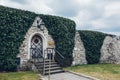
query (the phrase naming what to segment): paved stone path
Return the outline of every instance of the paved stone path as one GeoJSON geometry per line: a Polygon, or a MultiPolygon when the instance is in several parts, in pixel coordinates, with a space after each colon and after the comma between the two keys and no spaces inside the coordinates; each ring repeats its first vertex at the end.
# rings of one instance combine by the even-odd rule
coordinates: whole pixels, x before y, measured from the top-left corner
{"type": "MultiPolygon", "coordinates": [[[[53,74],[49,77],[52,78],[49,80],[93,80],[82,76],[80,76],[72,73],[66,72],[62,73],[53,74]]],[[[48,76],[47,75],[47,77],[48,77],[48,76]]]]}

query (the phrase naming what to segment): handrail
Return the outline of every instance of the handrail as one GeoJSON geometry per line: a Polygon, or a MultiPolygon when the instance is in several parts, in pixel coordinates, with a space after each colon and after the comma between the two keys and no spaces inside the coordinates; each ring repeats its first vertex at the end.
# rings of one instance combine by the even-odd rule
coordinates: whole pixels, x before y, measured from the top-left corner
{"type": "Polygon", "coordinates": [[[65,58],[60,52],[55,49],[54,49],[60,56],[60,57],[64,59],[65,58]]]}
{"type": "MultiPolygon", "coordinates": [[[[44,75],[45,71],[45,55],[44,54],[42,55],[40,53],[41,58],[42,56],[43,61],[43,70],[42,74],[44,75]]],[[[39,53],[41,51],[38,49],[36,49],[39,53]]],[[[36,48],[29,48],[31,49],[35,49],[36,48]]],[[[39,58],[38,60],[40,61],[39,58]]]]}
{"type": "MultiPolygon", "coordinates": [[[[43,55],[39,54],[42,56],[43,60],[43,73],[42,73],[44,76],[45,72],[45,52],[43,55]]],[[[41,51],[37,49],[38,53],[39,52],[41,51]]]]}
{"type": "MultiPolygon", "coordinates": [[[[44,75],[45,74],[45,60],[46,58],[45,58],[45,54],[47,53],[45,51],[47,51],[48,54],[47,48],[46,50],[44,50],[44,52],[43,52],[44,54],[42,55],[42,54],[39,54],[39,56],[41,56],[42,59],[43,59],[43,69],[42,69],[42,73],[44,75]]],[[[64,59],[65,57],[57,50],[55,48],[52,48],[55,51],[51,54],[54,55],[54,52],[59,55],[58,56],[60,56],[61,57],[61,59],[64,59]]],[[[39,49],[36,49],[36,48],[31,48],[31,50],[36,50],[37,51],[37,53],[41,53],[41,51],[39,49]]],[[[52,60],[49,60],[49,76],[50,76],[50,65],[51,65],[51,62],[52,60]]],[[[59,64],[60,63],[59,60],[57,60],[59,64]]],[[[50,55],[50,57],[52,56],[50,55]]],[[[39,58],[38,59],[40,61],[39,58]]],[[[53,59],[54,59],[54,58],[53,59]]],[[[57,58],[56,58],[57,59],[57,58]]]]}

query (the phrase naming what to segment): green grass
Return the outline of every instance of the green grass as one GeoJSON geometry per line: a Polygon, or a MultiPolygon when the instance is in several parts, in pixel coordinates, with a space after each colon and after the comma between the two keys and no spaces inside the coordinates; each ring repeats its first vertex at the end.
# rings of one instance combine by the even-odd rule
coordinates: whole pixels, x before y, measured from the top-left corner
{"type": "Polygon", "coordinates": [[[120,65],[114,64],[95,64],[91,65],[79,65],[71,67],[66,68],[64,69],[76,72],[85,74],[90,76],[95,77],[101,80],[120,80],[120,65]]]}
{"type": "Polygon", "coordinates": [[[37,73],[32,72],[28,71],[26,72],[10,72],[4,73],[0,73],[0,80],[39,80],[39,75],[38,77],[37,73]]]}

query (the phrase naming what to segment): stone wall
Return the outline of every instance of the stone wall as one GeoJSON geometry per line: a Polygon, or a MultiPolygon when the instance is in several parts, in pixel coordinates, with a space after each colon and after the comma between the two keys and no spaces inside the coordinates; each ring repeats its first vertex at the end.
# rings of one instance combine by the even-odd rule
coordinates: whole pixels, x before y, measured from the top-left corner
{"type": "Polygon", "coordinates": [[[120,37],[115,36],[113,37],[107,36],[104,41],[101,49],[101,54],[100,63],[109,63],[120,64],[120,37]]]}
{"type": "Polygon", "coordinates": [[[72,65],[85,64],[87,64],[85,52],[85,49],[82,41],[80,36],[78,32],[76,32],[75,37],[75,45],[73,51],[73,60],[72,65]]]}
{"type": "MultiPolygon", "coordinates": [[[[43,24],[42,20],[38,17],[36,17],[36,18],[32,25],[27,32],[24,38],[24,40],[19,49],[19,53],[20,52],[18,56],[19,58],[20,56],[21,62],[20,60],[20,65],[22,68],[26,68],[26,65],[28,65],[28,61],[30,60],[30,42],[32,37],[36,34],[38,34],[43,40],[43,51],[47,49],[45,48],[55,48],[55,43],[51,35],[48,34],[48,31],[46,27],[45,26],[44,31],[41,31],[37,26],[37,20],[39,20],[41,25],[41,23],[43,24]]],[[[120,37],[114,36],[115,37],[107,36],[105,39],[101,48],[101,54],[100,63],[111,63],[120,64],[120,37]]],[[[73,60],[72,65],[85,64],[87,64],[86,55],[85,53],[85,49],[79,33],[77,32],[76,31],[75,38],[75,43],[73,51],[73,60]]]]}
{"type": "MultiPolygon", "coordinates": [[[[101,51],[100,63],[109,63],[120,64],[120,37],[116,36],[106,36],[103,42],[103,45],[101,46],[101,50],[100,53],[101,51]]],[[[80,37],[80,35],[77,31],[75,37],[75,45],[73,51],[73,60],[72,65],[85,64],[87,64],[85,50],[83,43],[80,37]]]]}
{"type": "Polygon", "coordinates": [[[51,35],[48,34],[48,31],[46,27],[44,27],[44,31],[41,31],[37,26],[37,20],[40,20],[40,25],[42,23],[43,24],[42,20],[38,17],[37,16],[32,25],[27,32],[24,38],[24,40],[19,49],[19,51],[18,58],[19,56],[21,61],[20,62],[20,67],[25,68],[27,67],[25,66],[29,64],[27,62],[29,61],[30,57],[30,43],[31,45],[30,41],[31,43],[31,39],[36,33],[37,35],[38,33],[39,37],[40,35],[43,40],[43,51],[47,49],[45,48],[55,48],[54,40],[53,40],[51,35]]]}

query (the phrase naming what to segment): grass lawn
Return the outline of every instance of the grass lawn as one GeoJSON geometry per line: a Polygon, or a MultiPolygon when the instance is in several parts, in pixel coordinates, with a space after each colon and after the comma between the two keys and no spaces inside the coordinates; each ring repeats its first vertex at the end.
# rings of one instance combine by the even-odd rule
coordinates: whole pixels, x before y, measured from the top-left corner
{"type": "Polygon", "coordinates": [[[91,76],[95,77],[101,80],[120,80],[120,65],[112,64],[95,64],[93,65],[79,65],[71,67],[66,68],[64,69],[68,70],[80,73],[91,76]]]}
{"type": "Polygon", "coordinates": [[[0,73],[0,80],[39,80],[39,75],[38,77],[37,73],[32,72],[28,71],[26,72],[12,72],[4,73],[0,73]]]}

